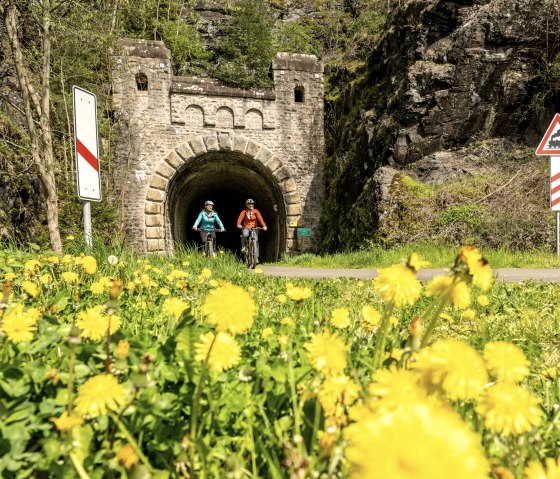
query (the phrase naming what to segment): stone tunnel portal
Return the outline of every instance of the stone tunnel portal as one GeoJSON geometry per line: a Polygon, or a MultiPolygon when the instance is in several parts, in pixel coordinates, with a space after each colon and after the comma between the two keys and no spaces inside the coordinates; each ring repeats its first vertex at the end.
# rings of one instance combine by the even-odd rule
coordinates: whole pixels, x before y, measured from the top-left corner
{"type": "Polygon", "coordinates": [[[230,151],[212,151],[190,160],[173,178],[169,187],[167,210],[169,215],[172,236],[175,244],[200,243],[200,234],[191,229],[206,200],[212,200],[215,204],[215,209],[224,225],[226,233],[217,233],[217,247],[223,247],[236,253],[240,254],[240,231],[236,226],[237,216],[244,207],[247,198],[254,198],[256,207],[261,213],[268,227],[268,231],[260,232],[260,261],[276,261],[286,249],[286,212],[282,192],[275,178],[261,163],[241,153],[230,151]]]}

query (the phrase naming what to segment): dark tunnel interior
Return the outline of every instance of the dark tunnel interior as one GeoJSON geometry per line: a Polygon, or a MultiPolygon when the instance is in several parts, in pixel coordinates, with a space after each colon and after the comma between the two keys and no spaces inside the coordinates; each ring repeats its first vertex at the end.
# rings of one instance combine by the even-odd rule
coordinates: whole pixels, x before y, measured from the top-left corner
{"type": "Polygon", "coordinates": [[[236,221],[239,214],[245,207],[246,198],[252,198],[255,202],[255,206],[261,213],[269,231],[259,231],[260,253],[261,261],[276,261],[285,250],[286,238],[286,216],[282,192],[277,182],[267,169],[259,162],[240,153],[219,151],[207,153],[188,162],[173,179],[169,188],[167,208],[170,220],[173,239],[176,244],[200,243],[200,234],[191,229],[206,200],[212,200],[215,204],[214,209],[218,214],[227,232],[217,234],[217,245],[240,255],[240,230],[236,228],[236,221]]]}

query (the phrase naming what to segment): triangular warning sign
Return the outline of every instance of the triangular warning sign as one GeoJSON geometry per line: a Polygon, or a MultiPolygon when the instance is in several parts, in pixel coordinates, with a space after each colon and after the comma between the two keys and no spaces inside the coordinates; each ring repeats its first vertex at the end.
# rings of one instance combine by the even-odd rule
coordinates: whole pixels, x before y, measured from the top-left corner
{"type": "Polygon", "coordinates": [[[540,143],[536,151],[536,155],[560,155],[560,114],[557,113],[552,121],[540,143]]]}

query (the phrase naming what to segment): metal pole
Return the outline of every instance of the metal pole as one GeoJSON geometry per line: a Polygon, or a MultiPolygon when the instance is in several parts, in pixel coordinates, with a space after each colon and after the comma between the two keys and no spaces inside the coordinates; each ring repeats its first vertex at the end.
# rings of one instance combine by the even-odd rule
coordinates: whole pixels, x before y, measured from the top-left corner
{"type": "Polygon", "coordinates": [[[90,201],[83,201],[83,212],[84,232],[84,236],[86,243],[89,248],[92,248],[92,237],[91,214],[91,205],[90,201]]]}

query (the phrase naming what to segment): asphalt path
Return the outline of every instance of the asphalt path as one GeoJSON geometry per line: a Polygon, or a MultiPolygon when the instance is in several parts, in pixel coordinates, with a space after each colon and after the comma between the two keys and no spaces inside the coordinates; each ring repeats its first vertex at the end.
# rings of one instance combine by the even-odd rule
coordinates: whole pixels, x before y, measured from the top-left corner
{"type": "MultiPolygon", "coordinates": [[[[258,268],[262,269],[263,274],[272,276],[276,276],[290,278],[299,278],[320,279],[341,277],[348,278],[353,278],[365,280],[376,277],[378,273],[376,269],[352,269],[318,268],[308,268],[258,265],[258,268]]],[[[507,282],[518,282],[530,280],[552,282],[560,282],[560,269],[515,268],[499,268],[493,270],[494,275],[498,281],[507,282]]],[[[419,272],[417,276],[419,280],[424,281],[428,280],[435,276],[446,274],[449,271],[445,269],[424,269],[419,272]]]]}

